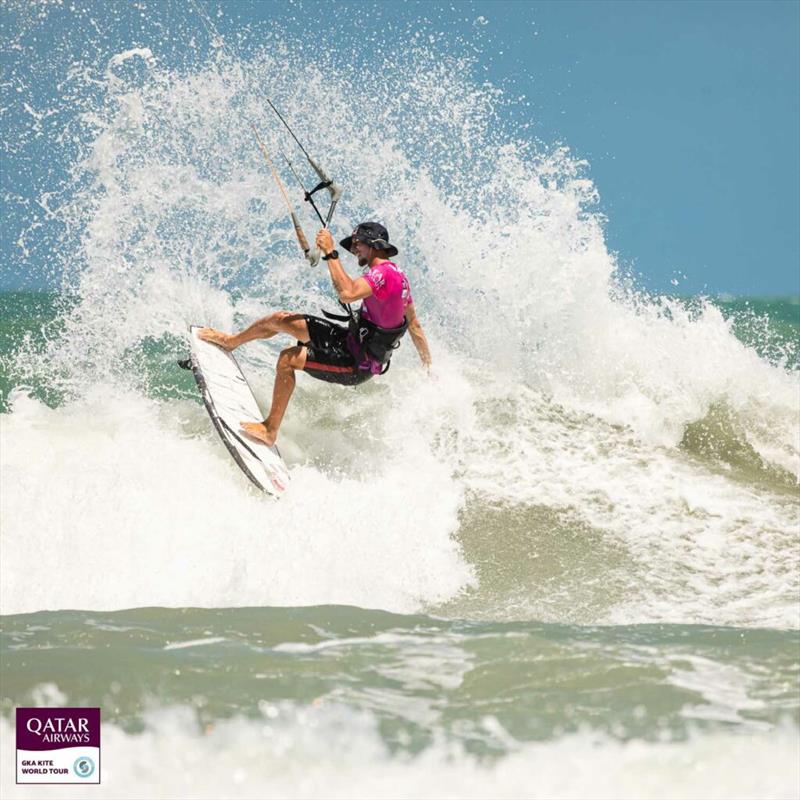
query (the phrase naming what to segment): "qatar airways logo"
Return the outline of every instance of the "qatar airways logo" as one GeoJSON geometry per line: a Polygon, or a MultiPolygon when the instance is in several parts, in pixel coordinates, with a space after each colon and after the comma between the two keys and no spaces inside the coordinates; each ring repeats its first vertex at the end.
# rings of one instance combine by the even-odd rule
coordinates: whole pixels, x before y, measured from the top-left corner
{"type": "Polygon", "coordinates": [[[90,740],[88,719],[80,716],[77,720],[70,718],[60,717],[50,718],[43,720],[34,716],[26,722],[27,731],[40,738],[42,742],[53,743],[88,744],[90,740]]]}
{"type": "Polygon", "coordinates": [[[17,783],[100,783],[100,708],[16,708],[17,783]]]}

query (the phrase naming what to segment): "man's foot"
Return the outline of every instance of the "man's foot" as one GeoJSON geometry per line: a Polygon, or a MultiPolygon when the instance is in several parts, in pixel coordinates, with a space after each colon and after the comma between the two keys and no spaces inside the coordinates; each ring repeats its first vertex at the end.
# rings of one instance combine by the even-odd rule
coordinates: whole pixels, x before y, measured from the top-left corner
{"type": "Polygon", "coordinates": [[[205,327],[198,330],[198,335],[200,339],[207,341],[216,345],[227,351],[232,351],[237,346],[233,343],[235,338],[233,335],[225,333],[209,327],[205,327]]]}
{"type": "Polygon", "coordinates": [[[277,437],[277,432],[270,431],[265,423],[240,422],[240,427],[249,436],[269,446],[273,446],[277,437]]]}

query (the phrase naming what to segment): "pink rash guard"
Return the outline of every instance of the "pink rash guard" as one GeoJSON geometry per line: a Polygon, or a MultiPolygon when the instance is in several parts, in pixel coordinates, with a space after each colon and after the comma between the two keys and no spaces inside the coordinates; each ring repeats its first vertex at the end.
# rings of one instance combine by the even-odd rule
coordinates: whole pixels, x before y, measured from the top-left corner
{"type": "MultiPolygon", "coordinates": [[[[361,310],[362,316],[382,328],[397,328],[403,323],[406,307],[413,303],[409,282],[403,272],[392,261],[385,261],[367,270],[363,276],[372,289],[372,295],[363,300],[361,310]]],[[[374,374],[380,374],[383,366],[374,359],[367,357],[359,364],[357,368],[368,370],[374,374]]],[[[348,345],[352,353],[357,356],[358,348],[354,339],[348,337],[348,345]]]]}

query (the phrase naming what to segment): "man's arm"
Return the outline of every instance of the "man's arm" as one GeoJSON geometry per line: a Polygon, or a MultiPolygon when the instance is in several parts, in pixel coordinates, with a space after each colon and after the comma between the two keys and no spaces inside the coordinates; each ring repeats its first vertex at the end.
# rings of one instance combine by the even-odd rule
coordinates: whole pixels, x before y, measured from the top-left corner
{"type": "MultiPolygon", "coordinates": [[[[354,279],[347,275],[343,268],[339,259],[328,259],[327,263],[333,285],[341,302],[346,304],[356,302],[372,295],[372,288],[366,280],[362,277],[354,279]]],[[[331,234],[326,228],[319,232],[316,241],[317,246],[327,255],[335,249],[331,234]]]]}
{"type": "Polygon", "coordinates": [[[408,331],[412,339],[424,366],[427,368],[431,368],[431,356],[426,338],[420,322],[416,314],[415,308],[412,302],[405,310],[405,317],[408,323],[408,331]]]}

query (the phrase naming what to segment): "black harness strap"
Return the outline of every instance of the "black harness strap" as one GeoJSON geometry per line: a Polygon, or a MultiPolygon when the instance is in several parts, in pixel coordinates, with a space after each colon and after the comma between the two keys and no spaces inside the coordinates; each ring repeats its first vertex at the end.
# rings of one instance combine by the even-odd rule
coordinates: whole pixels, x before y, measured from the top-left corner
{"type": "Polygon", "coordinates": [[[350,322],[352,318],[352,315],[347,315],[335,314],[322,309],[322,312],[325,317],[329,319],[341,322],[350,322]]]}
{"type": "Polygon", "coordinates": [[[383,328],[362,317],[360,313],[354,314],[350,306],[340,303],[348,311],[348,315],[336,314],[321,309],[326,318],[339,322],[346,322],[350,333],[358,344],[357,362],[361,363],[367,354],[384,365],[380,374],[385,374],[390,366],[391,354],[400,344],[400,340],[407,330],[408,322],[404,318],[401,325],[395,328],[383,328]]]}

